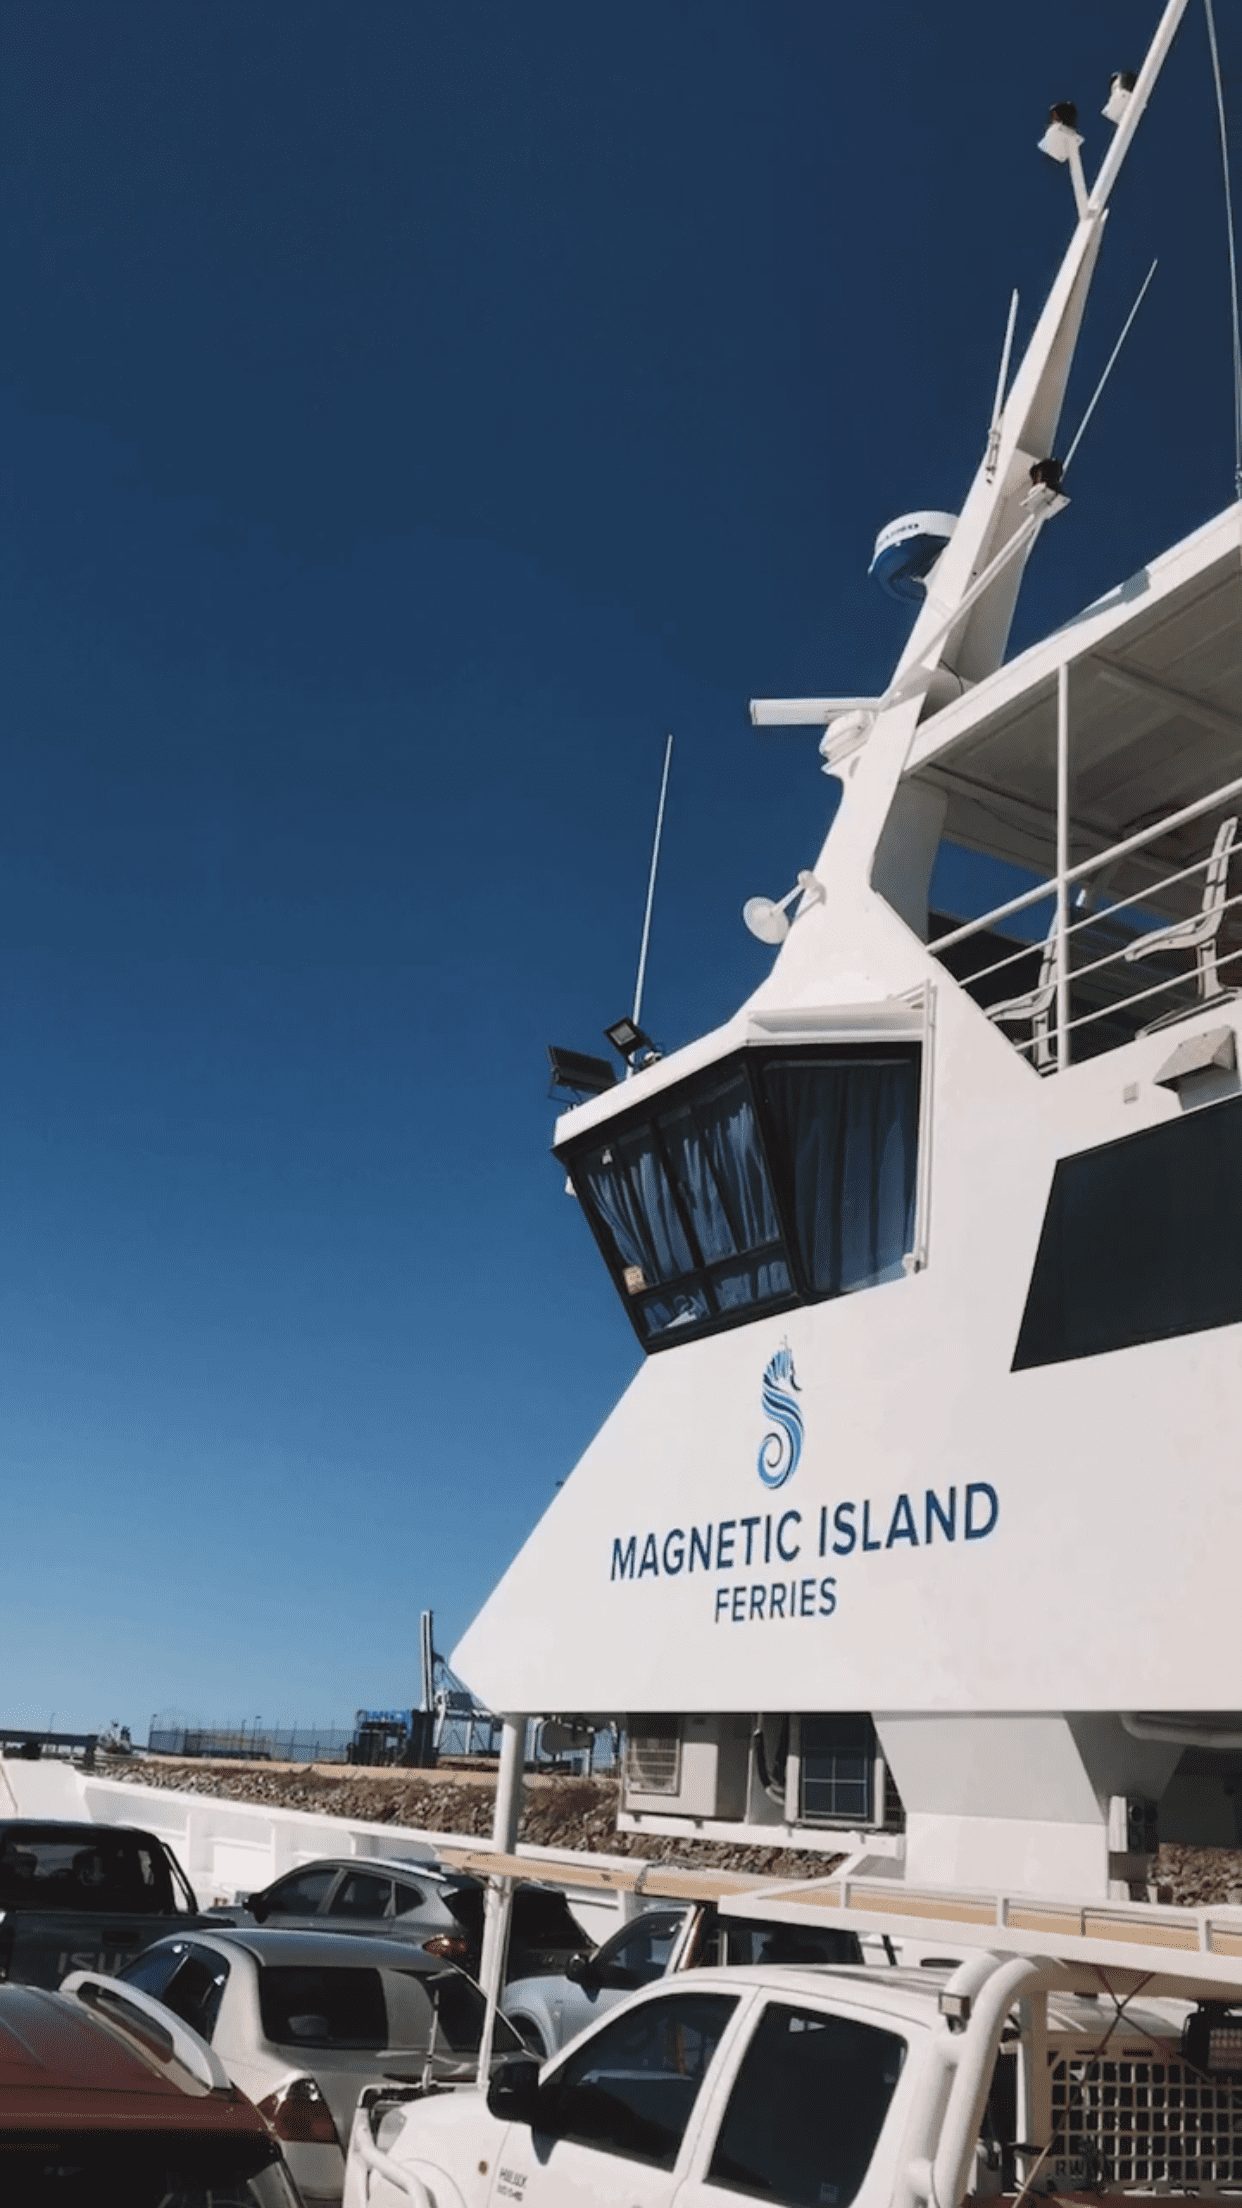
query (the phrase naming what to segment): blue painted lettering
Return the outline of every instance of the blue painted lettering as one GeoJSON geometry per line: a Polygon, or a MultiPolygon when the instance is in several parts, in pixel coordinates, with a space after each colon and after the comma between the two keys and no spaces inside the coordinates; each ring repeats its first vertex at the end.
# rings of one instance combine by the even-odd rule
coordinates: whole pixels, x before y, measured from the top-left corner
{"type": "Polygon", "coordinates": [[[722,1615],[722,1611],[727,1611],[731,1591],[723,1587],[717,1587],[715,1595],[715,1617],[714,1622],[719,1623],[722,1615]]]}
{"type": "Polygon", "coordinates": [[[681,1572],[685,1562],[685,1538],[682,1529],[674,1528],[665,1537],[662,1553],[663,1572],[669,1576],[675,1576],[681,1572]]]}
{"type": "Polygon", "coordinates": [[[631,1536],[623,1548],[620,1538],[614,1538],[610,1578],[633,1578],[635,1570],[636,1556],[636,1536],[631,1536]]]}
{"type": "Polygon", "coordinates": [[[833,1553],[841,1556],[850,1554],[857,1545],[857,1533],[852,1521],[856,1506],[851,1500],[838,1504],[833,1515],[833,1525],[839,1538],[833,1543],[833,1553]]]}
{"type": "Polygon", "coordinates": [[[997,1522],[999,1511],[999,1503],[997,1493],[990,1484],[982,1482],[968,1484],[965,1493],[965,1539],[970,1540],[980,1539],[991,1533],[997,1522]],[[985,1497],[988,1511],[986,1523],[975,1523],[975,1497],[985,1497]]]}
{"type": "Polygon", "coordinates": [[[812,1577],[806,1577],[800,1583],[800,1597],[799,1614],[804,1617],[815,1616],[816,1580],[812,1577]]]}
{"type": "Polygon", "coordinates": [[[736,1535],[736,1520],[721,1521],[717,1529],[716,1558],[716,1570],[732,1569],[734,1562],[734,1546],[736,1535]]]}
{"type": "Polygon", "coordinates": [[[732,1620],[736,1623],[744,1622],[746,1607],[747,1588],[738,1584],[732,1591],[732,1620]]]}
{"type": "Polygon", "coordinates": [[[697,1527],[691,1527],[690,1536],[689,1571],[694,1571],[696,1558],[700,1561],[704,1570],[711,1570],[711,1541],[712,1529],[710,1522],[701,1534],[697,1527]]]}
{"type": "Polygon", "coordinates": [[[752,1561],[752,1555],[754,1536],[754,1532],[760,1523],[760,1519],[757,1515],[743,1518],[739,1522],[746,1531],[745,1565],[749,1566],[752,1561]]]}
{"type": "Polygon", "coordinates": [[[836,1583],[835,1576],[829,1575],[820,1580],[820,1616],[831,1616],[836,1612],[836,1583]]]}
{"type": "Polygon", "coordinates": [[[902,1492],[897,1498],[885,1545],[889,1549],[898,1541],[905,1540],[915,1546],[919,1546],[912,1510],[908,1496],[902,1492]]]}
{"type": "Polygon", "coordinates": [[[931,1544],[933,1532],[933,1520],[937,1521],[946,1539],[951,1542],[955,1540],[957,1493],[956,1486],[951,1486],[948,1492],[947,1510],[932,1490],[925,1491],[925,1542],[931,1544]]]}
{"type": "Polygon", "coordinates": [[[772,1583],[769,1593],[769,1619],[784,1618],[785,1590],[784,1583],[772,1583]]]}
{"type": "Polygon", "coordinates": [[[778,1554],[783,1561],[794,1561],[800,1553],[800,1544],[795,1540],[791,1547],[786,1547],[784,1536],[786,1527],[791,1524],[801,1525],[801,1512],[795,1509],[787,1510],[781,1517],[776,1527],[776,1543],[778,1554]]]}
{"type": "Polygon", "coordinates": [[[655,1533],[649,1533],[645,1539],[637,1577],[641,1578],[649,1573],[659,1577],[659,1566],[655,1533]]]}
{"type": "Polygon", "coordinates": [[[881,1541],[870,1539],[870,1500],[864,1500],[863,1507],[862,1546],[864,1551],[879,1551],[882,1545],[881,1541]]]}
{"type": "Polygon", "coordinates": [[[767,1589],[762,1583],[756,1583],[751,1585],[750,1594],[750,1616],[752,1620],[756,1618],[763,1619],[767,1589]]]}

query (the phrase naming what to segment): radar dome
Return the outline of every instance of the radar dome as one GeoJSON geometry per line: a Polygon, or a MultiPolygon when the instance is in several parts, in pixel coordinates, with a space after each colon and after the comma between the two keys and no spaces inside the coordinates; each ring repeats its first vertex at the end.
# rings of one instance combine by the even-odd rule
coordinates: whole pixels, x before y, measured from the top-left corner
{"type": "Polygon", "coordinates": [[[899,517],[882,530],[877,538],[869,572],[889,595],[902,601],[921,603],[925,595],[926,578],[956,528],[957,516],[937,511],[918,511],[899,517]]]}

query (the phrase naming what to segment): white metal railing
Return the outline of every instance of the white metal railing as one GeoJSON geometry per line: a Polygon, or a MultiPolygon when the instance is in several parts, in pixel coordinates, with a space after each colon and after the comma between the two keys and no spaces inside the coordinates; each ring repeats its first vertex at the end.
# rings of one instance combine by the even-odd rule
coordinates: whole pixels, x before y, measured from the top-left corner
{"type": "MultiPolygon", "coordinates": [[[[1159,840],[1242,799],[1240,776],[1071,867],[1069,860],[1067,669],[1060,669],[1058,686],[1057,869],[1052,876],[938,938],[930,946],[937,957],[1021,914],[1050,908],[1051,922],[1043,941],[1022,942],[959,980],[972,995],[1007,970],[1027,968],[1027,985],[1016,995],[983,1006],[999,1027],[1027,1027],[1030,1032],[1013,1043],[1042,1073],[1066,1070],[1074,1058],[1073,1038],[1120,1018],[1128,1041],[1146,1022],[1143,1007],[1174,1017],[1228,996],[1242,983],[1242,947],[1218,948],[1221,929],[1242,900],[1242,888],[1230,893],[1230,864],[1236,860],[1242,876],[1242,811],[1219,822],[1212,845],[1194,860],[1150,879],[1122,896],[1086,906],[1091,887],[1159,840]],[[1201,876],[1204,889],[1197,905],[1168,899],[1201,876]]],[[[1100,1043],[1092,1035],[1085,1056],[1119,1044],[1100,1043]]]]}

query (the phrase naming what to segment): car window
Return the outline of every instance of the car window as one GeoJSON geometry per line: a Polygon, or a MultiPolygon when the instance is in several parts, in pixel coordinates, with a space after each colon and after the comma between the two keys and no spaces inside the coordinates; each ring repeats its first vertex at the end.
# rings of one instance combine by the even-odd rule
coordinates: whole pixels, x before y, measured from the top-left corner
{"type": "MultiPolygon", "coordinates": [[[[434,2006],[436,2014],[436,2043],[439,2050],[455,2054],[476,2054],[480,2044],[486,2001],[478,1986],[460,1970],[449,1967],[430,1973],[387,1972],[390,2008],[394,2025],[399,2021],[398,2002],[392,1998],[393,1980],[415,1979],[425,1999],[434,2006]]],[[[498,2010],[494,2022],[494,2051],[517,2054],[525,2052],[523,2040],[498,2010]]]]}
{"type": "Polygon", "coordinates": [[[351,1873],[344,1879],[332,1898],[329,1908],[329,1915],[369,1919],[384,1917],[387,1913],[392,1893],[392,1880],[370,1873],[351,1873]]]}
{"type": "Polygon", "coordinates": [[[718,1918],[698,1960],[704,1964],[719,1962],[734,1965],[861,1965],[864,1959],[857,1933],[837,1927],[799,1925],[744,1919],[718,1918]]]}
{"type": "Polygon", "coordinates": [[[737,1999],[727,1994],[675,1994],[622,2015],[595,2034],[555,2072],[546,2089],[547,2124],[541,2116],[537,2128],[606,2152],[671,2171],[705,2075],[737,1999]]]}
{"type": "Polygon", "coordinates": [[[674,1945],[685,1921],[685,1911],[650,1911],[611,1937],[596,1953],[592,1967],[596,1982],[611,1989],[637,1989],[655,1981],[666,1974],[674,1945]]]}
{"type": "Polygon", "coordinates": [[[388,2024],[380,1972],[377,1968],[326,1965],[305,1967],[266,1964],[259,1971],[260,2011],[265,2039],[285,2047],[381,2049],[388,2044],[388,2024]]]}
{"type": "Polygon", "coordinates": [[[144,1835],[106,1827],[41,1825],[23,1822],[0,1828],[0,1908],[32,1907],[47,1910],[101,1913],[172,1914],[174,1907],[173,1889],[162,1847],[144,1835]]]}
{"type": "Polygon", "coordinates": [[[203,2038],[210,2041],[214,2032],[229,1971],[229,1964],[223,1956],[203,1947],[191,1946],[161,1996],[165,2005],[203,2038]]]}
{"type": "Polygon", "coordinates": [[[330,1867],[303,1871],[275,1885],[263,1897],[268,1915],[283,1914],[306,1915],[315,1914],[337,1875],[334,1869],[330,1867]]]}
{"type": "Polygon", "coordinates": [[[865,2177],[902,2067],[906,2044],[899,2035],[850,2019],[774,2003],[765,2008],[741,2064],[716,2140],[707,2183],[782,2204],[782,2208],[849,2208],[865,2177]]]}
{"type": "Polygon", "coordinates": [[[534,1887],[518,1886],[513,1895],[512,1929],[514,1936],[526,1942],[579,1952],[588,1943],[582,1928],[574,1917],[563,1894],[534,1887]]]}
{"type": "Polygon", "coordinates": [[[186,1942],[179,1940],[168,1945],[158,1944],[146,1950],[123,1967],[118,1975],[127,1983],[133,1985],[157,1998],[162,1998],[166,1987],[186,1955],[186,1942]]]}
{"type": "Polygon", "coordinates": [[[454,1884],[443,1883],[439,1890],[439,1896],[453,1917],[471,1937],[477,1940],[482,1934],[484,1911],[484,1891],[482,1885],[476,1882],[454,1884]]]}
{"type": "Polygon", "coordinates": [[[425,1897],[423,1891],[416,1887],[397,1881],[394,1887],[393,1915],[399,1917],[424,1906],[425,1897]]]}

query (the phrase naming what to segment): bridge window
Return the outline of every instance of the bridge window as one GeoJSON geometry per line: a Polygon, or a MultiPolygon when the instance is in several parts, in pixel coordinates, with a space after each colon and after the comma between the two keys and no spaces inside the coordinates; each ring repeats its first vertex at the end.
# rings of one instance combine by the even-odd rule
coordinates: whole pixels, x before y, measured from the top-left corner
{"type": "Polygon", "coordinates": [[[904,1047],[751,1051],[727,1060],[564,1147],[560,1152],[642,1342],[653,1349],[746,1321],[761,1312],[817,1301],[898,1277],[913,1240],[920,1052],[904,1047]]]}

